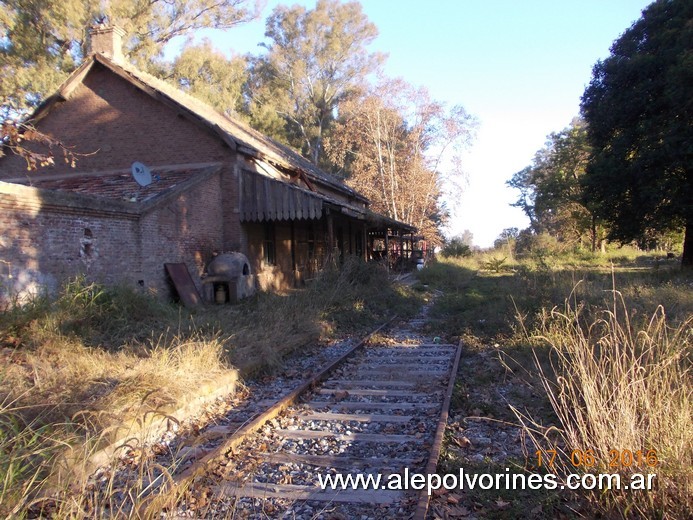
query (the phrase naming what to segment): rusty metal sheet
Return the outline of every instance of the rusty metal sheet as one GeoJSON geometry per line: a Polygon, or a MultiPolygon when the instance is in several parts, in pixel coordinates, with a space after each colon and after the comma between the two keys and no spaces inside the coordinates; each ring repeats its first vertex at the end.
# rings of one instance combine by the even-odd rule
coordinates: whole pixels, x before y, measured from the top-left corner
{"type": "Polygon", "coordinates": [[[171,278],[181,301],[188,308],[196,307],[202,303],[202,299],[191,277],[186,264],[182,263],[165,263],[164,265],[168,274],[171,278]]]}
{"type": "Polygon", "coordinates": [[[242,221],[251,222],[286,220],[316,219],[322,217],[323,200],[317,195],[305,192],[295,186],[251,172],[243,171],[241,175],[241,186],[240,211],[242,221]]]}

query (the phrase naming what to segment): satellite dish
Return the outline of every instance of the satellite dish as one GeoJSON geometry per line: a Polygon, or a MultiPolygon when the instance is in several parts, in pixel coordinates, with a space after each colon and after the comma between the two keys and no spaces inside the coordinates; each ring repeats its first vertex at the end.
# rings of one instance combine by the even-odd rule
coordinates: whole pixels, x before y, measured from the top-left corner
{"type": "Polygon", "coordinates": [[[144,187],[152,183],[152,177],[151,170],[141,162],[134,162],[131,167],[132,176],[139,185],[144,187]]]}

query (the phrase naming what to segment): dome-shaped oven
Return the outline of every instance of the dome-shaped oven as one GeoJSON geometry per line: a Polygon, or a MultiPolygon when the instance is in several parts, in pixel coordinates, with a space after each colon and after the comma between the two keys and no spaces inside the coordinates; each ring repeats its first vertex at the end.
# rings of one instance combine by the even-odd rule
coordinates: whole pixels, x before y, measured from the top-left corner
{"type": "Polygon", "coordinates": [[[248,259],[242,252],[230,252],[218,255],[207,265],[207,275],[203,280],[203,284],[207,301],[216,303],[235,302],[240,299],[250,296],[255,293],[255,278],[251,273],[250,265],[248,259]]]}

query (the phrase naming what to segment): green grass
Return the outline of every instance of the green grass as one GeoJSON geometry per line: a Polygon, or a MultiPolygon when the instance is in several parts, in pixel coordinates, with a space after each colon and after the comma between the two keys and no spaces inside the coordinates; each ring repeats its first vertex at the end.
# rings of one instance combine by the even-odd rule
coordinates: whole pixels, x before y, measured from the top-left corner
{"type": "MultiPolygon", "coordinates": [[[[0,313],[0,476],[0,516],[23,517],[43,488],[57,489],[57,497],[33,509],[45,507],[58,517],[83,517],[82,510],[98,517],[107,508],[124,513],[147,495],[146,484],[131,483],[121,490],[122,483],[112,482],[112,495],[98,496],[85,488],[71,492],[70,474],[61,472],[65,455],[85,457],[94,452],[113,427],[138,417],[144,409],[167,411],[201,387],[226,378],[232,369],[239,369],[245,378],[280,370],[285,357],[300,353],[305,346],[362,333],[395,314],[405,317],[418,311],[424,295],[390,283],[384,269],[351,258],[339,269],[328,269],[305,289],[281,295],[261,293],[235,306],[212,306],[189,311],[125,287],[108,288],[79,279],[69,281],[56,298],[40,297],[0,313]],[[123,504],[115,505],[122,495],[130,497],[123,504]]],[[[142,466],[141,473],[167,474],[173,469],[156,467],[142,466]]]]}
{"type": "MultiPolygon", "coordinates": [[[[625,248],[602,255],[545,251],[517,260],[501,250],[462,259],[444,259],[428,265],[420,274],[420,283],[443,292],[431,311],[433,332],[463,339],[469,358],[480,363],[473,368],[461,371],[453,400],[453,414],[464,417],[478,414],[526,426],[526,433],[542,446],[559,446],[562,450],[615,447],[637,450],[646,444],[658,447],[669,462],[661,468],[661,488],[645,497],[632,493],[583,494],[580,508],[586,516],[678,518],[693,506],[690,502],[692,451],[690,344],[693,312],[693,275],[659,255],[647,255],[625,248]],[[491,398],[500,382],[514,382],[504,400],[491,398]],[[554,426],[551,445],[541,436],[554,426]],[[624,402],[610,401],[618,388],[624,402]],[[598,361],[582,354],[601,351],[598,361]],[[627,359],[619,356],[627,351],[640,353],[627,359]],[[586,389],[604,389],[605,395],[586,389]]],[[[481,518],[538,518],[568,513],[560,506],[574,497],[534,492],[533,495],[500,496],[503,507],[494,506],[492,492],[473,497],[481,518]],[[541,504],[538,516],[531,508],[541,504]]],[[[455,472],[460,466],[472,470],[476,463],[449,445],[440,470],[455,472]]],[[[531,457],[519,471],[533,469],[531,457]]]]}
{"type": "Polygon", "coordinates": [[[430,264],[420,274],[420,283],[442,290],[445,295],[438,299],[432,311],[440,331],[459,336],[471,333],[477,337],[490,341],[499,336],[507,339],[517,329],[517,312],[526,319],[525,324],[530,328],[540,323],[542,310],[564,305],[567,298],[576,305],[590,309],[601,309],[611,301],[614,286],[621,293],[630,312],[636,316],[636,321],[643,322],[654,313],[660,304],[664,304],[669,319],[675,324],[686,320],[693,308],[693,292],[691,288],[691,275],[680,270],[675,263],[658,268],[644,259],[615,265],[599,257],[599,264],[574,266],[572,257],[554,268],[536,265],[532,260],[512,263],[507,271],[499,273],[483,269],[486,257],[465,259],[446,259],[430,264]]]}

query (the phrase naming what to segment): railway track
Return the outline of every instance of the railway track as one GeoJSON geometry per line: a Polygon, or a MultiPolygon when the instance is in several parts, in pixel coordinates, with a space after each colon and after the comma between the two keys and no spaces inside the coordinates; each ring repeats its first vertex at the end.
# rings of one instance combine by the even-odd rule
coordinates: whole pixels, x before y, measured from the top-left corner
{"type": "Polygon", "coordinates": [[[173,479],[187,490],[188,501],[180,504],[176,515],[210,518],[417,518],[424,519],[428,503],[428,492],[411,488],[404,476],[435,472],[461,348],[422,336],[418,330],[425,322],[425,314],[385,334],[380,333],[375,341],[363,342],[278,402],[269,404],[266,411],[240,429],[220,424],[209,430],[221,437],[229,436],[173,479]],[[380,486],[371,480],[368,489],[350,489],[332,488],[319,485],[328,477],[337,478],[381,477],[380,486]],[[394,489],[399,481],[407,489],[394,489]]]}

